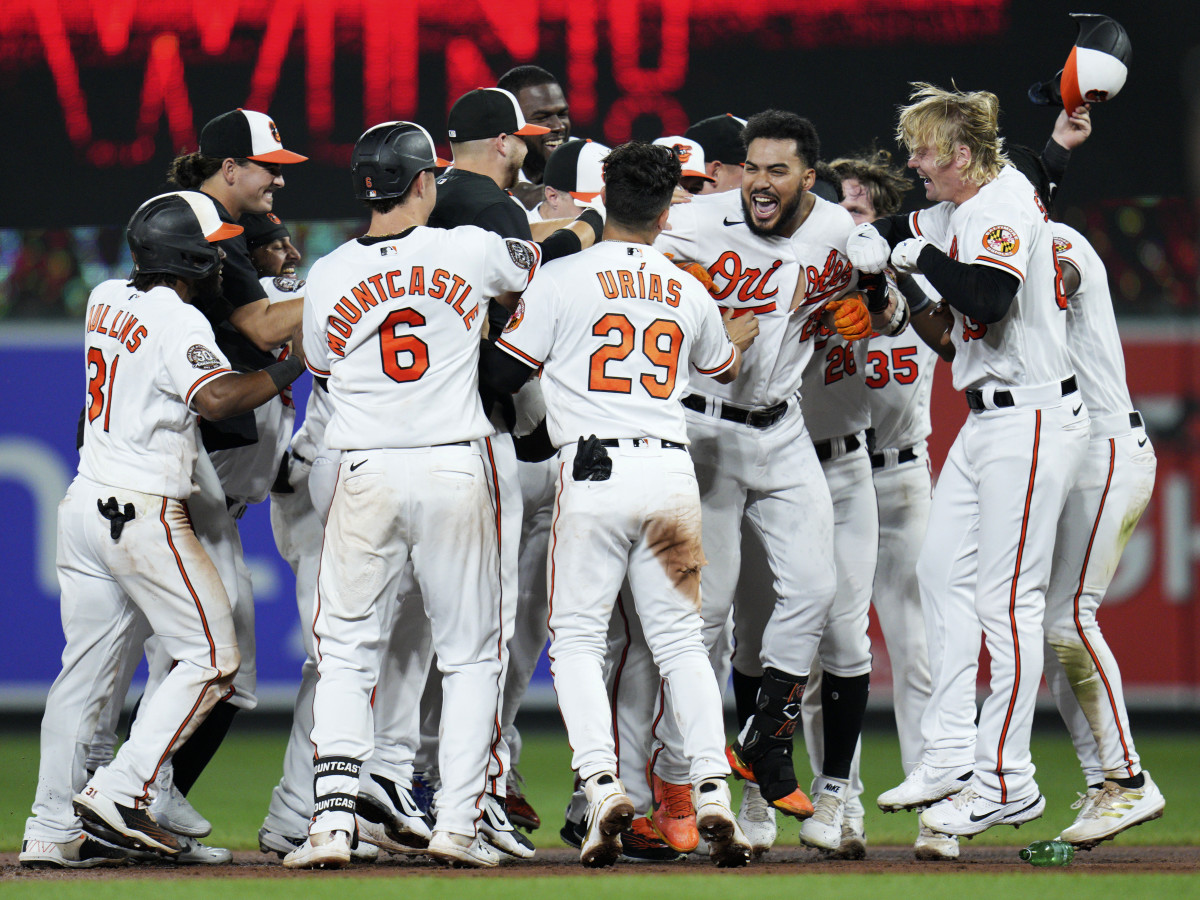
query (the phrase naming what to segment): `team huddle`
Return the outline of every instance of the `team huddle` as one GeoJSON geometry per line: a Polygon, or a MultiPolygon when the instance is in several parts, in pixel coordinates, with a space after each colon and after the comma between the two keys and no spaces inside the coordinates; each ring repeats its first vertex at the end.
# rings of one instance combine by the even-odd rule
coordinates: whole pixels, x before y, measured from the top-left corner
{"type": "Polygon", "coordinates": [[[352,153],[353,190],[370,212],[367,230],[294,275],[301,256],[273,205],[287,166],[302,163],[265,113],[236,109],[206,124],[197,150],[171,165],[176,190],[145,201],[128,223],[134,275],[98,285],[88,301],[79,471],[59,509],[58,560],[66,650],[43,717],[38,790],[20,854],[21,865],[84,868],[148,859],[221,865],[233,855],[203,843],[212,826],[186,799],[240,709],[255,707],[253,593],[237,530],[244,510],[269,498],[276,545],[294,571],[306,658],[282,772],[257,838],[289,868],[341,867],[391,852],[480,868],[532,857],[540,818],[521,792],[518,710],[546,641],[577,782],[560,834],[588,867],[706,854],[718,867],[743,866],[773,847],[781,814],[799,821],[799,841],[834,859],[866,856],[859,747],[873,663],[867,616],[873,605],[888,649],[905,781],[877,797],[884,811],[918,811],[913,851],[919,860],[957,859],[960,837],[1036,819],[1045,810],[1028,744],[1042,671],[1074,740],[1086,787],[1062,840],[1086,849],[1163,813],[1165,801],[1134,750],[1118,667],[1095,619],[1127,539],[1152,495],[1156,459],[1129,393],[1104,265],[1085,237],[1050,215],[1070,155],[1092,131],[1088,106],[1063,110],[1042,153],[1004,143],[995,95],[915,84],[894,131],[929,201],[902,215],[909,178],[882,150],[825,162],[813,123],[789,111],[705,118],[680,135],[610,147],[571,137],[567,98],[550,72],[524,65],[454,103],[446,128],[454,160],[439,159],[431,133],[415,122],[382,122],[363,133],[352,153]],[[933,371],[940,356],[970,410],[934,488],[927,448],[933,371]],[[119,751],[117,718],[143,654],[150,678],[119,751]],[[299,430],[289,386],[307,367],[315,383],[299,430]],[[975,721],[981,637],[991,657],[991,685],[975,721]],[[727,746],[722,695],[731,683],[739,731],[727,746]],[[812,772],[799,781],[792,748],[800,724],[812,772]],[[739,809],[732,808],[729,777],[745,780],[739,809]]]}

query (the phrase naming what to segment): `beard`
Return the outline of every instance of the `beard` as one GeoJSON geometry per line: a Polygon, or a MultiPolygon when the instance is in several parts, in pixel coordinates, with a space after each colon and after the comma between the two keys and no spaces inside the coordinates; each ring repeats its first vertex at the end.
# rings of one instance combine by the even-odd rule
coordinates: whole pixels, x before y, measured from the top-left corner
{"type": "Polygon", "coordinates": [[[202,308],[207,308],[222,298],[222,282],[221,271],[219,267],[215,272],[195,282],[195,291],[194,304],[202,308]]]}
{"type": "Polygon", "coordinates": [[[798,212],[803,194],[802,190],[796,193],[787,203],[780,202],[778,217],[775,224],[769,228],[765,228],[757,224],[752,214],[751,208],[744,193],[741,194],[741,201],[745,222],[753,234],[760,237],[783,236],[790,234],[791,225],[798,212]]]}

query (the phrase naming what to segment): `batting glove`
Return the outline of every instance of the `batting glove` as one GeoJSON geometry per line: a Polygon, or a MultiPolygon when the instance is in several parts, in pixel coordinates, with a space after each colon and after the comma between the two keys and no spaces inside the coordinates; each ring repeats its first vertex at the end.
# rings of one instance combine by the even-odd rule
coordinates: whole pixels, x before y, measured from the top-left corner
{"type": "Polygon", "coordinates": [[[871,317],[861,293],[852,291],[841,298],[827,302],[825,309],[833,313],[833,324],[839,334],[848,341],[855,341],[868,336],[872,332],[871,317]]]}
{"type": "Polygon", "coordinates": [[[926,239],[918,237],[904,240],[895,247],[891,255],[891,264],[898,272],[910,273],[919,270],[919,257],[921,252],[929,243],[926,239]]]}
{"type": "Polygon", "coordinates": [[[852,231],[847,240],[847,255],[854,268],[866,273],[877,273],[882,271],[888,263],[889,247],[887,242],[871,224],[865,223],[858,226],[852,231]]]}

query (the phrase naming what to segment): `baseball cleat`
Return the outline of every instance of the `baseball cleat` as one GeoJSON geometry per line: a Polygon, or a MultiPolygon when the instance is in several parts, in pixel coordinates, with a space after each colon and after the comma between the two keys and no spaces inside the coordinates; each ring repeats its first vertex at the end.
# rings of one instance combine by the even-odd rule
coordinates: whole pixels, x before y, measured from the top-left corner
{"type": "Polygon", "coordinates": [[[263,826],[258,833],[258,842],[261,853],[275,853],[281,859],[304,843],[306,839],[304,836],[288,836],[263,826]]]}
{"type": "Polygon", "coordinates": [[[920,823],[938,833],[971,837],[997,825],[1011,825],[1015,827],[1038,818],[1044,813],[1046,799],[1040,793],[1034,797],[1003,803],[987,799],[978,794],[972,784],[955,795],[930,807],[921,814],[920,823]]]}
{"type": "Polygon", "coordinates": [[[838,849],[828,851],[822,850],[822,856],[826,859],[853,860],[860,860],[865,859],[867,852],[867,840],[865,835],[864,820],[861,815],[851,816],[848,811],[843,817],[841,837],[838,849]]]}
{"type": "Polygon", "coordinates": [[[106,866],[121,866],[127,863],[127,852],[99,842],[88,836],[82,834],[71,841],[57,842],[29,839],[23,839],[18,859],[20,866],[28,868],[64,868],[79,869],[106,866]]]}
{"type": "MultiPolygon", "coordinates": [[[[797,819],[805,819],[812,815],[814,810],[811,801],[798,787],[784,796],[773,800],[763,797],[773,808],[797,819]]],[[[737,744],[726,748],[726,757],[734,775],[745,780],[749,784],[758,784],[757,780],[751,767],[740,757],[737,744]]]]}
{"type": "Polygon", "coordinates": [[[900,785],[879,795],[877,802],[880,809],[886,812],[920,809],[929,806],[957,793],[965,788],[973,773],[972,766],[944,767],[934,767],[919,762],[900,785]]]}
{"type": "Polygon", "coordinates": [[[730,793],[727,783],[722,779],[709,779],[695,786],[692,792],[692,803],[695,809],[697,831],[709,845],[709,857],[719,867],[738,867],[747,865],[753,849],[739,826],[731,808],[730,793]]]}
{"type": "Polygon", "coordinates": [[[613,865],[622,853],[621,833],[631,826],[635,813],[633,804],[625,793],[622,783],[611,772],[603,772],[586,780],[584,787],[588,802],[586,817],[586,833],[580,848],[580,861],[586,867],[601,867],[613,865]]]}
{"type": "Polygon", "coordinates": [[[960,850],[958,835],[942,834],[934,831],[921,823],[914,845],[914,855],[916,859],[924,861],[949,861],[958,859],[960,850]]]}
{"type": "Polygon", "coordinates": [[[519,859],[528,859],[534,857],[535,849],[528,837],[517,830],[509,819],[503,801],[495,794],[485,794],[483,800],[482,817],[479,823],[479,833],[487,842],[500,851],[519,859]]]}
{"type": "Polygon", "coordinates": [[[164,765],[155,783],[157,792],[148,809],[160,826],[176,834],[194,838],[204,838],[212,832],[212,824],[195,809],[174,784],[172,772],[164,765]]]}
{"type": "Polygon", "coordinates": [[[757,785],[751,782],[746,782],[743,787],[742,799],[738,816],[738,822],[751,846],[752,855],[756,858],[769,851],[775,843],[778,831],[775,809],[763,798],[757,785]]]}
{"type": "Polygon", "coordinates": [[[684,854],[695,849],[699,836],[697,828],[696,810],[693,803],[691,786],[684,784],[675,784],[664,780],[651,770],[649,774],[653,793],[653,801],[650,821],[658,836],[673,849],[684,854]]]}
{"type": "Polygon", "coordinates": [[[176,836],[161,827],[147,810],[120,805],[106,797],[89,784],[81,793],[75,795],[72,802],[73,809],[83,822],[84,830],[103,841],[132,850],[160,852],[169,856],[177,855],[182,849],[176,836]]]}
{"type": "Polygon", "coordinates": [[[846,803],[845,793],[848,789],[848,784],[845,780],[827,778],[823,776],[816,780],[814,812],[812,816],[804,820],[801,826],[799,836],[803,844],[825,851],[837,851],[841,844],[846,803]]]}
{"type": "Polygon", "coordinates": [[[541,819],[526,798],[522,790],[523,780],[515,768],[510,768],[506,781],[506,790],[505,805],[509,819],[513,824],[530,832],[540,827],[541,819]]]}
{"type": "Polygon", "coordinates": [[[424,852],[436,861],[457,867],[477,867],[488,868],[498,866],[501,860],[500,853],[478,835],[473,838],[451,832],[435,830],[427,848],[424,852]]]}
{"type": "Polygon", "coordinates": [[[1063,831],[1057,838],[1078,848],[1088,850],[1130,828],[1161,817],[1165,808],[1165,798],[1148,773],[1143,770],[1144,784],[1138,788],[1125,787],[1108,780],[1093,796],[1092,789],[1082,797],[1081,810],[1074,823],[1063,831]]]}
{"type": "Polygon", "coordinates": [[[622,851],[620,859],[627,862],[673,862],[684,856],[672,848],[658,836],[648,818],[644,817],[635,818],[630,828],[621,833],[622,851]]]}
{"type": "Polygon", "coordinates": [[[373,774],[370,779],[362,779],[356,803],[356,822],[361,840],[392,853],[408,853],[419,852],[427,846],[432,833],[427,820],[407,788],[388,779],[373,774]]]}
{"type": "Polygon", "coordinates": [[[185,865],[225,865],[231,863],[233,858],[231,851],[225,848],[206,845],[199,840],[181,834],[178,838],[182,848],[181,852],[169,858],[172,862],[185,865]]]}
{"type": "Polygon", "coordinates": [[[562,840],[569,845],[578,849],[586,835],[586,827],[585,822],[587,806],[587,800],[581,785],[576,778],[576,788],[564,812],[564,824],[559,833],[562,840]]]}
{"type": "Polygon", "coordinates": [[[343,868],[351,862],[351,837],[348,832],[340,830],[310,834],[303,844],[286,855],[283,860],[283,866],[290,868],[343,868]]]}

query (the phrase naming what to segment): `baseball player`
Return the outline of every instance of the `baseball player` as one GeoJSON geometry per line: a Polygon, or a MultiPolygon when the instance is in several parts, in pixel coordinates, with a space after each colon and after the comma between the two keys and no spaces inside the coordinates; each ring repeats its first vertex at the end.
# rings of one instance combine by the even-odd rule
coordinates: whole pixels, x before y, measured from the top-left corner
{"type": "Polygon", "coordinates": [[[535,65],[522,65],[509,70],[497,82],[497,87],[513,95],[526,122],[546,130],[522,136],[527,149],[516,183],[512,186],[513,195],[527,208],[532,208],[542,201],[545,169],[554,151],[571,138],[571,124],[569,108],[562,88],[553,74],[535,65]]]}
{"type": "Polygon", "coordinates": [[[700,193],[721,193],[727,191],[740,190],[742,182],[742,169],[746,156],[746,148],[743,139],[743,131],[746,121],[729,113],[700,120],[692,125],[685,131],[684,138],[704,147],[706,162],[704,172],[713,180],[702,184],[700,193]]]}
{"type": "MultiPolygon", "coordinates": [[[[1069,493],[1058,527],[1054,562],[1046,597],[1046,678],[1073,739],[1087,784],[1076,819],[1058,837],[1086,850],[1136,825],[1161,817],[1166,803],[1161,791],[1141,765],[1130,730],[1118,666],[1095,617],[1130,534],[1148,504],[1153,488],[1157,461],[1139,412],[1133,409],[1124,377],[1124,359],[1103,263],[1093,247],[1077,230],[1052,220],[1055,258],[1063,277],[1068,345],[1091,418],[1090,443],[1080,475],[1069,493]]],[[[1009,149],[1013,165],[1033,183],[1049,209],[1054,190],[1041,159],[1026,147],[1009,149]]]]}
{"type": "Polygon", "coordinates": [[[158,771],[231,687],[239,660],[229,600],[218,574],[193,532],[188,504],[197,452],[196,413],[213,421],[246,412],[278,395],[304,368],[296,357],[251,374],[234,375],[217,347],[210,326],[190,302],[197,297],[210,300],[219,289],[222,252],[212,243],[240,233],[240,227],[223,221],[210,197],[194,192],[177,192],[153,197],[136,211],[126,231],[135,265],[132,282],[105,281],[89,297],[86,324],[87,413],[79,471],[59,509],[59,573],[66,647],[63,670],[48,694],[35,813],[27,822],[22,863],[82,868],[113,863],[114,854],[83,835],[80,829],[119,847],[178,856],[183,848],[177,836],[162,828],[146,808],[158,771]],[[81,747],[91,739],[133,633],[143,618],[176,663],[156,690],[146,696],[129,737],[113,760],[85,780],[81,747]]]}
{"type": "Polygon", "coordinates": [[[1042,624],[1056,523],[1086,451],[1088,418],[1065,345],[1065,317],[1056,297],[1057,272],[1048,220],[1030,183],[1006,163],[997,129],[998,103],[992,93],[949,91],[919,83],[900,117],[897,134],[934,207],[908,217],[894,217],[858,226],[848,246],[853,263],[867,271],[880,271],[889,260],[899,271],[919,270],[948,303],[955,388],[965,391],[971,414],[954,443],[935,492],[917,572],[927,627],[933,688],[922,722],[924,757],[900,786],[878,797],[883,809],[905,809],[934,804],[921,815],[921,823],[942,834],[974,835],[998,824],[1018,825],[1041,815],[1046,804],[1034,780],[1028,742],[1042,661],[1042,624]],[[975,728],[974,687],[981,629],[992,659],[992,689],[975,728]]]}
{"type": "MultiPolygon", "coordinates": [[[[853,225],[845,211],[810,194],[820,143],[810,123],[793,114],[771,111],[751,117],[744,131],[747,153],[741,192],[702,196],[673,209],[670,229],[656,245],[705,266],[714,280],[718,302],[736,313],[754,312],[763,331],[745,360],[746,372],[730,387],[700,379],[685,400],[704,512],[704,547],[709,564],[704,595],[705,640],[712,653],[725,631],[740,569],[740,532],[747,523],[770,559],[773,582],[771,594],[757,599],[771,608],[762,642],[763,679],[754,712],[731,752],[736,773],[754,782],[769,805],[803,819],[813,813],[808,799],[797,787],[791,759],[791,742],[799,701],[837,588],[833,557],[833,512],[829,492],[796,396],[826,305],[854,286],[853,274],[843,248],[853,225]]],[[[664,748],[655,761],[653,778],[672,785],[685,779],[669,714],[656,727],[664,748]]],[[[730,659],[724,653],[712,659],[720,684],[726,681],[730,659]]],[[[672,824],[655,817],[661,835],[672,824]]],[[[678,833],[688,834],[686,818],[678,833]]]]}
{"type": "Polygon", "coordinates": [[[355,191],[372,209],[369,232],[318,261],[310,270],[305,301],[305,332],[311,344],[310,369],[327,381],[334,409],[325,437],[328,447],[343,451],[323,541],[314,623],[319,677],[314,693],[314,816],[306,842],[283,859],[286,867],[342,866],[349,862],[362,764],[372,755],[371,695],[376,683],[390,615],[383,606],[397,595],[406,563],[412,558],[442,676],[444,703],[436,825],[426,851],[433,858],[476,866],[495,866],[500,857],[476,834],[499,706],[502,650],[498,542],[499,503],[490,486],[476,441],[494,431],[477,400],[480,337],[486,317],[485,298],[525,288],[541,260],[539,246],[472,228],[443,230],[424,227],[437,199],[436,156],[430,135],[413,123],[388,122],[368,130],[354,147],[355,191]]]}
{"type": "Polygon", "coordinates": [[[602,161],[611,148],[593,141],[578,139],[560,145],[561,152],[556,149],[547,162],[543,183],[543,200],[529,210],[528,217],[531,224],[563,218],[576,218],[585,208],[579,204],[596,200],[603,185],[602,161]]]}
{"type": "Polygon", "coordinates": [[[703,194],[705,188],[711,188],[715,183],[715,179],[707,174],[704,148],[699,142],[680,136],[668,136],[656,139],[653,143],[673,150],[679,158],[682,168],[679,184],[689,194],[703,194]]]}
{"type": "MultiPolygon", "coordinates": [[[[602,670],[608,629],[616,596],[627,571],[645,636],[679,713],[699,830],[709,842],[712,859],[721,866],[744,865],[750,852],[729,806],[720,697],[700,634],[700,505],[679,398],[687,391],[687,363],[723,383],[733,381],[741,360],[707,294],[649,245],[665,225],[680,168],[673,152],[633,142],[610,153],[605,164],[606,242],[577,256],[550,264],[527,292],[497,347],[514,357],[510,389],[542,366],[551,441],[559,448],[555,511],[548,564],[552,669],[578,772],[589,804],[580,859],[585,866],[611,865],[621,853],[621,832],[631,825],[635,810],[619,780],[602,670]]],[[[735,330],[743,346],[753,338],[757,323],[750,318],[735,330]]]]}

